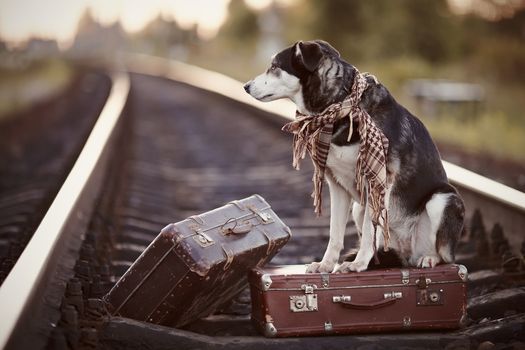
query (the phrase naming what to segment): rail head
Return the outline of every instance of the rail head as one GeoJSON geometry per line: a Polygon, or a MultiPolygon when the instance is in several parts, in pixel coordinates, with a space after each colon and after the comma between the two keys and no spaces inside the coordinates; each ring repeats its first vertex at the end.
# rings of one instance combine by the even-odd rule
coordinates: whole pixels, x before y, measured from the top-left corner
{"type": "MultiPolygon", "coordinates": [[[[295,106],[291,101],[281,100],[265,103],[258,101],[245,93],[241,82],[222,74],[180,62],[147,55],[128,55],[126,61],[129,71],[156,76],[162,76],[206,90],[270,113],[282,118],[283,122],[289,120],[293,120],[295,113],[295,106]]],[[[503,204],[525,214],[525,193],[519,191],[451,163],[443,161],[444,168],[451,183],[503,204]]]]}
{"type": "Polygon", "coordinates": [[[27,307],[29,302],[43,282],[46,269],[50,268],[50,264],[56,257],[52,256],[60,244],[67,222],[73,216],[82,214],[74,212],[81,195],[86,189],[86,185],[91,178],[98,164],[101,155],[106,148],[124,108],[130,89],[130,79],[127,73],[113,73],[111,90],[104,106],[80,154],[55,198],[35,232],[11,271],[0,288],[0,308],[2,315],[2,321],[0,325],[0,349],[4,349],[9,343],[10,339],[27,307]]]}

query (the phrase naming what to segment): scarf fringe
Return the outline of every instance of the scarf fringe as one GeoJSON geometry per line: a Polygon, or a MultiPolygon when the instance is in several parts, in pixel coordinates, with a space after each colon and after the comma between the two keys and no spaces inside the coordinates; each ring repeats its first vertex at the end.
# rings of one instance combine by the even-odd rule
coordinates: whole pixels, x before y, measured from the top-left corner
{"type": "Polygon", "coordinates": [[[384,250],[388,252],[389,235],[388,218],[385,197],[387,182],[386,164],[388,147],[388,140],[385,136],[374,124],[367,112],[359,106],[360,99],[367,86],[366,76],[357,71],[350,95],[342,102],[330,106],[318,115],[304,115],[297,112],[296,120],[284,125],[282,130],[294,134],[293,143],[293,159],[292,164],[295,169],[300,169],[300,161],[309,153],[314,166],[313,182],[314,186],[312,194],[315,214],[319,217],[322,213],[322,194],[324,174],[330,139],[326,139],[326,134],[332,135],[333,123],[340,118],[348,116],[350,121],[348,140],[349,142],[354,131],[353,122],[354,118],[359,121],[358,129],[361,139],[356,168],[356,183],[361,205],[368,205],[371,212],[371,220],[374,227],[374,254],[377,259],[376,244],[376,235],[378,225],[382,230],[384,241],[384,250]]]}

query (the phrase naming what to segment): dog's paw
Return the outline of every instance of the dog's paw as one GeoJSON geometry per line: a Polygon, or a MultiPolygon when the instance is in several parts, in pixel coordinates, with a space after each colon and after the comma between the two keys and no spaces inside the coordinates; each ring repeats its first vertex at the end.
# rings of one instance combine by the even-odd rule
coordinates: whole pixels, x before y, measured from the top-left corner
{"type": "Polygon", "coordinates": [[[333,271],[335,266],[335,263],[329,263],[321,261],[322,262],[313,262],[309,264],[307,268],[306,273],[329,273],[333,271]]]}
{"type": "Polygon", "coordinates": [[[440,261],[440,258],[436,256],[424,256],[420,258],[419,259],[417,265],[418,267],[423,268],[432,268],[436,266],[440,261]]]}
{"type": "Polygon", "coordinates": [[[366,263],[362,261],[354,261],[352,262],[344,262],[336,268],[335,273],[339,273],[358,272],[365,271],[368,267],[368,263],[366,263]]]}

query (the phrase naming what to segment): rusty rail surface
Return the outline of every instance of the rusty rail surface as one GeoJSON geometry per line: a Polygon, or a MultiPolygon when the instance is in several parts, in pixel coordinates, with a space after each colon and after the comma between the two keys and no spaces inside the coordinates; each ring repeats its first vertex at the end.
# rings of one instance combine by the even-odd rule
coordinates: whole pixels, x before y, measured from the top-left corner
{"type": "MultiPolygon", "coordinates": [[[[510,244],[522,244],[519,240],[523,238],[523,227],[525,227],[525,193],[485,177],[446,161],[443,161],[444,168],[451,183],[458,187],[466,203],[468,217],[473,214],[473,208],[482,206],[486,208],[484,215],[485,222],[490,226],[500,223],[509,236],[510,244]]],[[[244,92],[242,83],[230,77],[198,67],[175,61],[146,55],[129,55],[127,59],[127,64],[130,70],[135,72],[164,77],[188,84],[226,97],[270,113],[283,123],[294,118],[295,108],[292,102],[287,100],[280,100],[269,103],[264,103],[256,100],[244,92]]]]}
{"type": "Polygon", "coordinates": [[[42,294],[52,280],[57,269],[67,268],[62,260],[63,253],[81,242],[81,237],[66,237],[66,233],[76,232],[79,236],[86,220],[90,217],[98,186],[95,184],[100,181],[104,174],[108,159],[109,146],[116,133],[115,129],[127,99],[130,83],[128,75],[124,73],[120,73],[112,75],[112,85],[109,97],[90,135],[77,160],[40,224],[18,260],[0,288],[0,307],[2,318],[0,325],[0,349],[10,346],[11,337],[23,337],[31,334],[24,324],[29,320],[40,315],[33,313],[39,308],[38,304],[46,304],[45,295],[42,294]],[[78,227],[79,231],[71,230],[78,227]]]}

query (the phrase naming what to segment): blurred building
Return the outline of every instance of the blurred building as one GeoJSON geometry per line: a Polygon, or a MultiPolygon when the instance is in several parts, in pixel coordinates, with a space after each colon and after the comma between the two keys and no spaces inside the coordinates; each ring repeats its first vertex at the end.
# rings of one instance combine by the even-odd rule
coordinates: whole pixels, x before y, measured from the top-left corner
{"type": "Polygon", "coordinates": [[[434,117],[445,114],[466,116],[468,118],[474,117],[479,113],[481,105],[485,98],[485,92],[482,86],[476,84],[460,82],[442,79],[430,80],[432,79],[415,79],[409,81],[405,87],[407,92],[416,102],[418,106],[427,116],[434,117]]]}
{"type": "Polygon", "coordinates": [[[285,42],[283,38],[283,18],[282,9],[273,1],[268,7],[262,10],[258,17],[258,24],[260,32],[259,42],[257,46],[257,60],[263,63],[267,63],[269,58],[275,53],[281,50],[285,46],[285,42]]]}
{"type": "Polygon", "coordinates": [[[61,54],[57,43],[55,40],[52,40],[33,38],[27,44],[25,50],[25,54],[28,59],[33,60],[43,59],[57,57],[61,54]]]}
{"type": "Polygon", "coordinates": [[[118,51],[122,50],[126,45],[126,34],[119,22],[104,26],[94,20],[90,12],[88,10],[79,21],[78,30],[73,44],[67,53],[70,57],[82,59],[110,59],[114,58],[118,51]]]}
{"type": "Polygon", "coordinates": [[[132,36],[128,48],[133,51],[172,58],[183,61],[187,59],[190,44],[197,39],[196,28],[192,30],[185,30],[181,28],[175,20],[165,18],[160,15],[152,21],[142,30],[138,33],[132,36]]]}
{"type": "Polygon", "coordinates": [[[57,43],[55,40],[32,38],[22,46],[15,48],[9,49],[4,42],[0,41],[0,68],[11,70],[25,69],[30,64],[35,61],[55,58],[59,57],[61,53],[57,43]]]}

